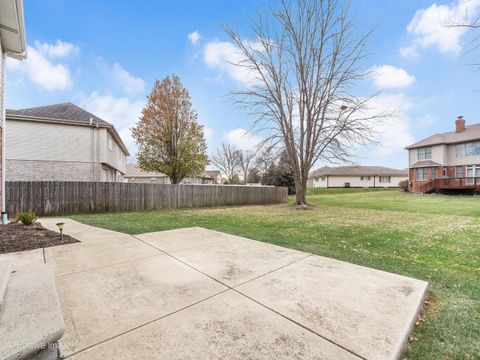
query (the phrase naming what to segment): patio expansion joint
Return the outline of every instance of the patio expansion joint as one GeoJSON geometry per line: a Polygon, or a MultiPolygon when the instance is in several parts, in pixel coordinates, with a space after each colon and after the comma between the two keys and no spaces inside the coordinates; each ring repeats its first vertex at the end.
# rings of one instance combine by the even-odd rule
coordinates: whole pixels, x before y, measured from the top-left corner
{"type": "Polygon", "coordinates": [[[93,268],[66,273],[56,274],[55,277],[62,277],[74,275],[89,272],[98,270],[110,267],[128,263],[138,261],[140,260],[152,258],[163,254],[160,250],[158,254],[150,255],[143,257],[135,258],[124,261],[114,263],[101,266],[93,268]]]}
{"type": "MultiPolygon", "coordinates": [[[[250,300],[283,318],[287,320],[317,336],[330,343],[363,360],[368,360],[368,359],[357,353],[334,341],[312,329],[298,322],[251,297],[243,293],[236,288],[247,283],[268,275],[292,265],[314,255],[310,253],[304,257],[296,260],[251,279],[248,280],[240,284],[233,286],[228,285],[191,265],[175,256],[148,243],[134,235],[131,235],[139,241],[155,248],[179,262],[226,287],[227,289],[210,297],[211,298],[220,294],[226,291],[231,290],[244,297],[250,300]]],[[[203,300],[208,300],[208,298],[203,300]]]]}
{"type": "Polygon", "coordinates": [[[227,288],[221,291],[211,295],[203,299],[197,301],[193,303],[176,310],[169,313],[143,323],[123,332],[117,334],[109,338],[103,340],[99,342],[86,347],[61,358],[62,359],[66,359],[92,348],[124,335],[161,320],[170,316],[174,315],[187,309],[194,306],[211,299],[226,292],[231,290],[227,288]]]}

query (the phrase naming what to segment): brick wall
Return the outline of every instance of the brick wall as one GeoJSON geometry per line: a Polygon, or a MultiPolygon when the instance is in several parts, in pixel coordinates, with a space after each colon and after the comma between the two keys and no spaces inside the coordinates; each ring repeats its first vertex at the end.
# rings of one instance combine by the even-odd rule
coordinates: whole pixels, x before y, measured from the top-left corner
{"type": "Polygon", "coordinates": [[[83,162],[53,161],[18,160],[6,160],[6,177],[7,181],[92,181],[92,176],[94,176],[93,180],[101,179],[101,164],[94,164],[93,174],[91,163],[83,162]]]}

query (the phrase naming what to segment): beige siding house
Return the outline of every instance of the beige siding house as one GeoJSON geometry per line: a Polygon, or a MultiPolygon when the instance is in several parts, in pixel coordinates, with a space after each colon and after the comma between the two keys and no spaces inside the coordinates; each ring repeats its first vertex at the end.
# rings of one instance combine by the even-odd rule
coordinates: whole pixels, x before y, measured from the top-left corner
{"type": "MultiPolygon", "coordinates": [[[[127,164],[126,170],[125,181],[135,183],[146,183],[167,184],[171,183],[169,178],[165,174],[156,172],[146,172],[142,170],[135,164],[127,164]]],[[[213,171],[206,170],[201,176],[191,177],[186,178],[181,181],[181,184],[208,184],[212,185],[221,183],[220,171],[211,170],[213,171]],[[218,182],[218,178],[220,178],[220,182],[218,182]]]]}
{"type": "Polygon", "coordinates": [[[126,173],[126,158],[129,154],[123,142],[114,127],[109,123],[71,103],[66,103],[19,110],[7,110],[6,171],[7,181],[97,181],[122,182],[126,173]]]}
{"type": "Polygon", "coordinates": [[[398,187],[400,182],[404,180],[408,180],[408,171],[376,166],[343,166],[339,167],[324,167],[312,172],[309,176],[307,184],[308,188],[329,188],[352,187],[377,188],[385,188],[398,187]]]}
{"type": "Polygon", "coordinates": [[[26,58],[26,42],[24,18],[23,7],[23,0],[2,0],[0,3],[0,160],[0,177],[1,181],[0,188],[0,193],[2,217],[2,222],[6,222],[7,217],[4,213],[6,208],[4,192],[5,186],[5,143],[6,133],[5,110],[5,67],[6,57],[22,60],[26,58]]]}
{"type": "Polygon", "coordinates": [[[464,117],[460,116],[455,121],[455,131],[444,133],[435,134],[407,147],[409,154],[409,168],[410,190],[414,192],[424,192],[456,190],[480,191],[480,124],[466,125],[464,117]]]}

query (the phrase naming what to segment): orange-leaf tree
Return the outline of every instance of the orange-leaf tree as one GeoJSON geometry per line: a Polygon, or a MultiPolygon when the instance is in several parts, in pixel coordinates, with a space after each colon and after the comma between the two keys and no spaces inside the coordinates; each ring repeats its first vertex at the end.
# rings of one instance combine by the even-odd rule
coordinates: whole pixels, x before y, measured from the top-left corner
{"type": "Polygon", "coordinates": [[[193,110],[188,90],[182,85],[178,76],[173,75],[155,83],[139,121],[132,129],[132,135],[138,146],[137,160],[140,168],[145,171],[151,171],[163,173],[168,176],[173,184],[177,184],[184,178],[201,174],[208,162],[203,127],[197,123],[197,113],[193,110]]]}

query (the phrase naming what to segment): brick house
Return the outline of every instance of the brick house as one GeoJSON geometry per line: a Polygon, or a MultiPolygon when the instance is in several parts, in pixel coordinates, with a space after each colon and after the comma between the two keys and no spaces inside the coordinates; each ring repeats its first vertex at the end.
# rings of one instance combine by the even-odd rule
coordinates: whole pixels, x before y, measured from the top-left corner
{"type": "Polygon", "coordinates": [[[2,218],[2,222],[6,221],[6,214],[4,214],[6,210],[4,193],[5,185],[5,142],[6,133],[5,110],[5,67],[6,57],[21,60],[26,59],[26,51],[27,47],[26,42],[23,4],[23,0],[2,0],[0,3],[0,154],[1,161],[0,166],[0,180],[1,178],[0,190],[2,218]]]}
{"type": "Polygon", "coordinates": [[[129,154],[125,145],[113,125],[96,116],[72,103],[59,104],[18,110],[6,110],[7,129],[6,146],[6,175],[7,181],[97,181],[122,182],[126,173],[126,159],[129,154]]]}
{"type": "Polygon", "coordinates": [[[338,167],[323,167],[310,173],[307,183],[307,188],[329,188],[352,187],[375,188],[385,188],[398,187],[400,182],[408,179],[408,172],[405,170],[401,170],[378,166],[342,166],[338,167]]]}
{"type": "Polygon", "coordinates": [[[480,190],[480,124],[466,125],[464,117],[460,116],[455,120],[455,131],[433,135],[407,147],[409,154],[409,169],[410,191],[418,193],[441,192],[476,192],[480,190]]]}

